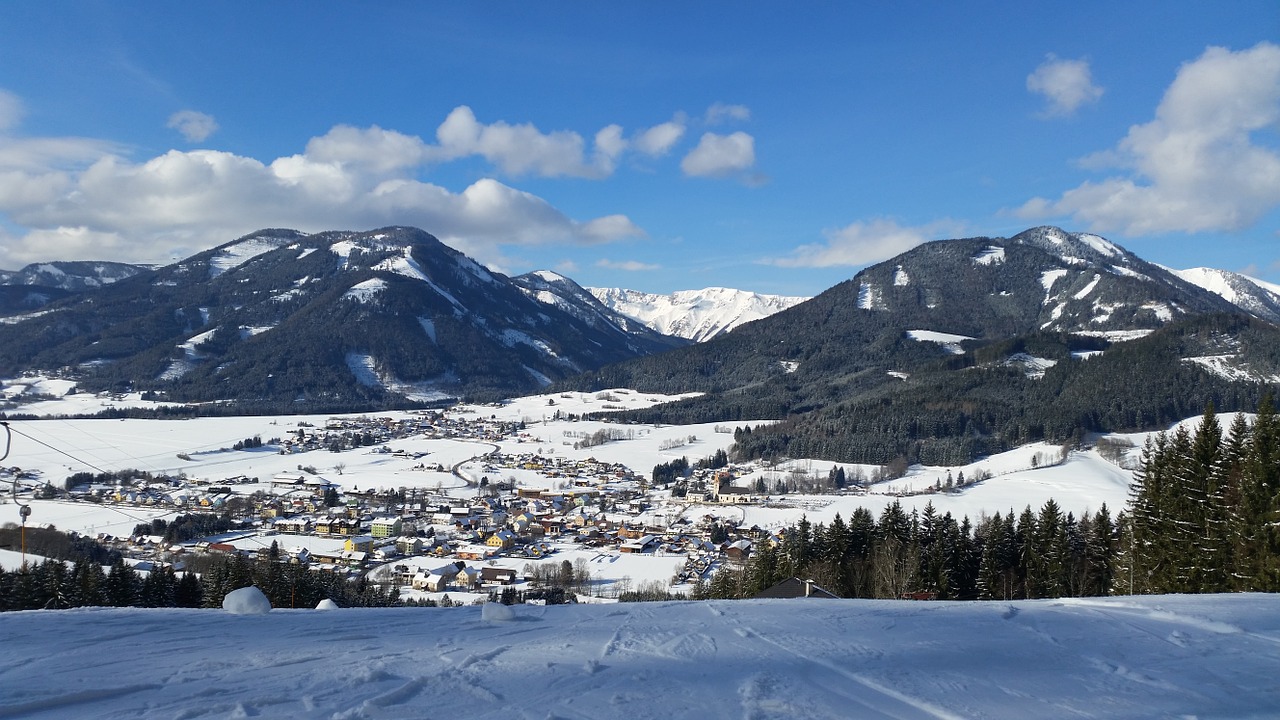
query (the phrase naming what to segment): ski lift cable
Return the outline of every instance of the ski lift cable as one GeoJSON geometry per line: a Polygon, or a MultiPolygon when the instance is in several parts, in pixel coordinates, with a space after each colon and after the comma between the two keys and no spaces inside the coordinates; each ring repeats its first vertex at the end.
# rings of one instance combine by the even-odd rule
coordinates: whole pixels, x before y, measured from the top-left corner
{"type": "MultiPolygon", "coordinates": [[[[133,461],[141,468],[145,466],[149,470],[160,470],[154,463],[134,455],[124,448],[118,446],[113,448],[133,461]]],[[[68,428],[101,443],[101,439],[71,420],[59,417],[58,421],[68,428]]],[[[79,447],[63,438],[63,442],[78,452],[90,455],[100,462],[107,464],[113,462],[98,457],[89,449],[79,447]]]]}
{"type": "MultiPolygon", "coordinates": [[[[92,463],[88,462],[28,434],[11,427],[7,421],[0,421],[0,425],[5,429],[5,447],[4,454],[0,456],[0,463],[8,456],[11,442],[11,433],[16,433],[51,450],[98,471],[105,474],[106,472],[92,463]]],[[[103,504],[103,508],[117,513],[138,523],[150,523],[151,519],[135,516],[116,507],[103,504]]],[[[21,503],[17,499],[18,483],[16,479],[12,481],[14,501],[21,506],[24,520],[30,513],[30,505],[21,503]]],[[[251,536],[247,539],[265,548],[270,546],[255,536],[251,536]]]]}
{"type": "MultiPolygon", "coordinates": [[[[11,426],[8,422],[0,421],[0,425],[4,428],[6,435],[6,445],[4,455],[0,456],[0,462],[7,458],[11,439],[11,433],[15,433],[45,447],[94,469],[101,473],[106,472],[89,462],[85,461],[11,426]]],[[[150,523],[150,519],[134,515],[112,506],[104,505],[104,509],[110,510],[138,523],[150,523]]],[[[27,510],[19,510],[24,519],[30,515],[30,503],[23,503],[18,500],[17,492],[19,484],[16,478],[12,481],[14,502],[27,510]]]]}
{"type": "MultiPolygon", "coordinates": [[[[44,447],[104,474],[107,472],[96,465],[73,455],[44,441],[15,428],[14,427],[11,431],[36,443],[44,447]]],[[[9,429],[7,423],[5,428],[9,429]]]]}

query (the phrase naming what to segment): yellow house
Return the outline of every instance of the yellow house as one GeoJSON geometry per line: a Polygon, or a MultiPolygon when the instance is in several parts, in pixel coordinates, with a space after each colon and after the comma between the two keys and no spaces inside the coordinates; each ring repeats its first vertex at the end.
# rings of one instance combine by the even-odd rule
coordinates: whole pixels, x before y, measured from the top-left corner
{"type": "Polygon", "coordinates": [[[373,538],[369,535],[352,536],[344,542],[344,551],[349,552],[361,552],[368,553],[373,551],[373,538]]]}
{"type": "Polygon", "coordinates": [[[508,549],[514,545],[515,539],[515,535],[511,532],[507,530],[500,530],[489,537],[486,541],[486,545],[491,548],[508,549]]]}

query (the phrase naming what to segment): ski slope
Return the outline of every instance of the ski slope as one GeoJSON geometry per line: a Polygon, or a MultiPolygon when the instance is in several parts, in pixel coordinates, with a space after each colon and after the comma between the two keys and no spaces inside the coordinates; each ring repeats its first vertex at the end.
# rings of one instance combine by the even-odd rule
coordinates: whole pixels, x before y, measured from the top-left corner
{"type": "Polygon", "coordinates": [[[0,718],[491,718],[505,720],[820,718],[935,720],[959,718],[1274,718],[1280,705],[1280,596],[1249,594],[977,603],[835,600],[777,600],[554,606],[308,610],[274,610],[264,615],[235,615],[219,610],[81,609],[0,614],[0,718]]]}

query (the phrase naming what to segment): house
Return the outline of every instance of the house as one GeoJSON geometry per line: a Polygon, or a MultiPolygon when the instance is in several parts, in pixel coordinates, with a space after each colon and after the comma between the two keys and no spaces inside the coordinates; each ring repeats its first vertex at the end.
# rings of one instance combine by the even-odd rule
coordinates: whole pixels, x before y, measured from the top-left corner
{"type": "Polygon", "coordinates": [[[397,538],[396,543],[396,549],[403,555],[417,555],[421,553],[423,548],[423,544],[421,538],[402,536],[397,538]]]}
{"type": "Polygon", "coordinates": [[[349,552],[357,552],[368,553],[372,552],[374,540],[372,536],[368,535],[352,536],[344,542],[344,551],[349,552]]]}
{"type": "Polygon", "coordinates": [[[625,553],[642,553],[651,551],[656,545],[658,541],[657,537],[653,535],[646,535],[637,539],[622,543],[619,547],[620,552],[625,553]]]}
{"type": "Polygon", "coordinates": [[[444,592],[455,580],[464,565],[456,562],[444,565],[434,569],[422,571],[413,576],[412,585],[415,589],[431,592],[444,592]]]}
{"type": "Polygon", "coordinates": [[[455,577],[454,582],[459,588],[466,590],[472,590],[478,587],[481,581],[481,570],[474,567],[462,567],[455,577]]]}
{"type": "Polygon", "coordinates": [[[458,548],[455,553],[460,558],[466,560],[486,560],[495,557],[497,553],[497,549],[482,545],[469,544],[458,548]]]}
{"type": "Polygon", "coordinates": [[[509,585],[514,583],[516,579],[516,571],[513,569],[488,566],[481,569],[481,574],[480,578],[483,583],[494,583],[502,585],[509,585]]]}
{"type": "Polygon", "coordinates": [[[758,593],[754,598],[809,598],[838,599],[838,596],[819,586],[811,580],[802,580],[796,577],[792,577],[758,593]]]}
{"type": "Polygon", "coordinates": [[[295,489],[303,484],[306,480],[307,476],[301,473],[279,473],[272,478],[271,484],[272,490],[278,490],[282,489],[287,490],[295,489]]]}
{"type": "Polygon", "coordinates": [[[511,531],[505,530],[501,530],[494,533],[486,540],[485,544],[489,547],[504,550],[509,549],[515,544],[515,535],[511,531]]]}
{"type": "Polygon", "coordinates": [[[384,517],[373,520],[370,524],[370,535],[375,538],[384,538],[400,536],[403,532],[403,524],[401,518],[389,517],[384,517]]]}
{"type": "Polygon", "coordinates": [[[275,520],[272,526],[277,532],[293,534],[306,534],[310,532],[312,528],[312,524],[310,520],[306,518],[283,518],[275,520]]]}
{"type": "Polygon", "coordinates": [[[751,541],[743,539],[733,542],[726,546],[724,550],[726,557],[731,560],[738,561],[745,561],[750,554],[752,546],[751,541]]]}

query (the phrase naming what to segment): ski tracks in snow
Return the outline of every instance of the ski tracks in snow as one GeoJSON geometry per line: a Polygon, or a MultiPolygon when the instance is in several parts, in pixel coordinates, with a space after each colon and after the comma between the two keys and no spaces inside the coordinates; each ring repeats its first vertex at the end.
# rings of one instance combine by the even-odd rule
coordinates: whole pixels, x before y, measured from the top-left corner
{"type": "MultiPolygon", "coordinates": [[[[727,619],[736,635],[756,645],[764,644],[783,653],[801,664],[804,668],[787,670],[785,682],[791,683],[796,678],[804,678],[806,687],[783,686],[783,677],[764,672],[753,676],[740,688],[745,720],[765,720],[771,718],[856,718],[895,720],[964,720],[961,716],[921,699],[913,697],[818,654],[812,649],[799,648],[770,636],[752,626],[740,624],[718,606],[710,605],[711,613],[727,619]]],[[[846,636],[847,645],[840,648],[841,655],[851,655],[854,667],[876,661],[878,653],[858,647],[851,636],[846,636]]],[[[757,648],[753,651],[758,657],[767,658],[765,665],[779,662],[778,653],[757,648]]]]}

